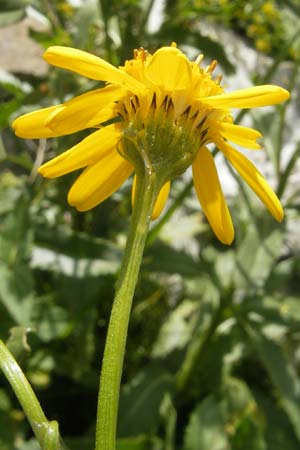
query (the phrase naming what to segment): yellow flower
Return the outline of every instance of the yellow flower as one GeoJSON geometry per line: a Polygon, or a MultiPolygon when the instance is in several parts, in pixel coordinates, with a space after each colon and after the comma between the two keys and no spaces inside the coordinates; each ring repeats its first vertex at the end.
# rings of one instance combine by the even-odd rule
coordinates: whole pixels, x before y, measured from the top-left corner
{"type": "Polygon", "coordinates": [[[260,38],[255,40],[255,46],[257,49],[258,50],[262,52],[266,52],[270,51],[271,47],[271,43],[267,40],[263,38],[260,38]]]}
{"type": "Polygon", "coordinates": [[[225,93],[220,85],[220,76],[213,80],[212,73],[216,65],[215,60],[205,69],[201,68],[202,55],[194,62],[189,61],[183,53],[173,44],[169,47],[162,47],[152,55],[143,49],[135,50],[133,59],[125,62],[124,66],[117,68],[98,57],[76,49],[63,47],[50,47],[44,55],[45,61],[58,67],[73,71],[89,78],[107,82],[106,86],[86,93],[64,103],[27,114],[16,119],[13,124],[16,135],[26,138],[46,138],[66,135],[87,128],[97,128],[94,132],[70,149],[41,166],[39,171],[44,177],[55,178],[79,169],[84,169],[71,188],[68,197],[69,203],[80,211],[89,210],[103,201],[119,188],[134,170],[133,162],[126,152],[126,140],[132,135],[138,145],[146,147],[153,167],[163,166],[166,175],[152,215],[154,219],[160,214],[167,200],[171,179],[191,165],[196,192],[204,213],[214,232],[221,242],[230,244],[234,236],[232,221],[222,190],[213,157],[206,144],[214,143],[262,201],[276,220],[281,221],[283,217],[283,209],[277,197],[260,173],[248,159],[231,145],[229,141],[253,150],[261,148],[256,141],[261,135],[257,130],[234,124],[229,108],[249,108],[277,104],[289,98],[289,92],[277,86],[266,85],[225,93]]]}
{"type": "Polygon", "coordinates": [[[268,17],[272,19],[278,18],[279,14],[279,12],[275,6],[272,1],[266,1],[262,6],[262,12],[268,17]]]}

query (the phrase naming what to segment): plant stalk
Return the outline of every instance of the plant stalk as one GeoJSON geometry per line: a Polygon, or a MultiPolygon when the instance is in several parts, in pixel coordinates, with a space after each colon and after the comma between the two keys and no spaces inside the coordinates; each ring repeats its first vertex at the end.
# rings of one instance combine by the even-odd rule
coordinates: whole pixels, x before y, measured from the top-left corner
{"type": "Polygon", "coordinates": [[[122,262],[119,276],[108,329],[101,372],[98,405],[96,431],[96,450],[116,450],[116,434],[119,398],[120,387],[129,320],[134,292],[136,285],[144,248],[151,218],[151,215],[159,189],[155,175],[152,171],[147,169],[141,177],[137,176],[136,192],[132,217],[126,246],[122,262]]]}
{"type": "Polygon", "coordinates": [[[30,384],[14,358],[4,343],[0,339],[0,367],[11,386],[23,409],[29,421],[33,431],[40,445],[43,450],[63,450],[65,447],[59,435],[58,423],[55,421],[48,421],[41,407],[39,402],[34,393],[30,384]]]}

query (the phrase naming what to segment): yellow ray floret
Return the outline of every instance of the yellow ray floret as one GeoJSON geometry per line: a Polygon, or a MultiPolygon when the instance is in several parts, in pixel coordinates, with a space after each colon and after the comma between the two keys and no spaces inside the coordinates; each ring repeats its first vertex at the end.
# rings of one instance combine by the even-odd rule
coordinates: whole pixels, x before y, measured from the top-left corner
{"type": "Polygon", "coordinates": [[[117,124],[112,124],[93,133],[84,139],[79,143],[55,158],[42,165],[38,170],[40,174],[47,178],[53,178],[61,176],[71,172],[96,163],[96,162],[102,160],[109,153],[114,152],[117,145],[120,140],[120,126],[117,124]]]}
{"type": "Polygon", "coordinates": [[[231,244],[234,237],[234,230],[229,210],[225,199],[222,190],[213,157],[209,150],[204,145],[199,151],[192,167],[194,183],[197,195],[207,219],[216,235],[221,242],[225,244],[231,244]]]}
{"type": "Polygon", "coordinates": [[[69,193],[68,198],[69,203],[80,211],[85,211],[94,207],[112,195],[125,181],[129,177],[133,171],[133,166],[118,154],[116,150],[113,151],[106,154],[106,156],[84,170],[74,183],[69,193]]]}
{"type": "MultiPolygon", "coordinates": [[[[161,181],[160,190],[152,215],[153,220],[160,215],[167,201],[171,179],[192,166],[195,189],[204,214],[218,239],[225,244],[230,244],[234,237],[234,230],[229,210],[224,197],[212,154],[206,144],[215,144],[261,200],[276,220],[281,221],[283,217],[283,210],[279,200],[261,174],[247,158],[231,146],[229,142],[254,150],[262,148],[257,141],[262,135],[256,130],[235,124],[229,108],[251,108],[276,104],[289,99],[289,93],[281,87],[269,85],[248,88],[226,93],[221,85],[221,75],[214,79],[212,75],[217,63],[213,61],[204,70],[201,66],[203,54],[192,63],[174,44],[168,47],[162,47],[152,55],[142,48],[134,51],[134,57],[118,68],[96,56],[77,49],[55,46],[48,49],[43,57],[47,62],[62,69],[66,69],[95,80],[106,82],[105,86],[80,95],[59,105],[53,106],[18,117],[12,124],[18,136],[26,138],[49,138],[68,134],[90,128],[95,129],[91,134],[73,147],[40,167],[39,173],[48,178],[54,178],[79,169],[84,169],[71,188],[68,197],[69,203],[80,211],[91,209],[103,201],[119,188],[134,170],[133,148],[140,152],[153,172],[157,172],[161,181]]],[[[133,182],[133,200],[135,186],[133,182]]]]}
{"type": "Polygon", "coordinates": [[[111,82],[129,89],[133,92],[137,93],[143,90],[144,86],[136,80],[113,66],[102,59],[83,51],[77,49],[57,46],[52,46],[44,53],[44,58],[48,63],[61,68],[70,70],[92,79],[111,82]]]}
{"type": "Polygon", "coordinates": [[[243,155],[225,142],[219,142],[218,145],[220,149],[229,161],[265,205],[270,212],[277,221],[282,221],[284,214],[282,206],[278,198],[257,168],[243,155]]]}
{"type": "Polygon", "coordinates": [[[263,136],[256,130],[247,127],[236,125],[229,123],[224,122],[220,124],[220,134],[227,139],[237,144],[250,149],[261,149],[261,146],[255,141],[263,136]]]}
{"type": "Polygon", "coordinates": [[[190,87],[192,73],[192,69],[191,65],[185,56],[176,48],[170,47],[168,48],[163,48],[157,51],[151,59],[150,57],[145,65],[145,76],[153,86],[161,88],[167,92],[173,92],[173,91],[186,89],[190,87]],[[169,76],[171,72],[172,76],[169,76]]]}
{"type": "MultiPolygon", "coordinates": [[[[16,119],[13,123],[13,127],[16,135],[23,138],[33,139],[38,138],[47,138],[59,136],[61,134],[55,132],[48,127],[45,126],[45,122],[51,114],[56,113],[64,107],[61,105],[57,105],[46,108],[23,115],[16,119]]],[[[62,134],[68,134],[67,132],[62,134]]]]}
{"type": "Polygon", "coordinates": [[[95,121],[95,117],[109,105],[114,103],[124,96],[126,92],[124,92],[121,88],[114,86],[107,86],[107,87],[88,92],[64,103],[64,104],[61,108],[56,110],[49,116],[45,122],[45,125],[55,132],[62,133],[69,131],[75,132],[86,128],[88,123],[89,124],[97,125],[97,121],[95,121]]]}
{"type": "Polygon", "coordinates": [[[289,93],[280,87],[271,85],[264,85],[255,87],[238,90],[234,92],[200,99],[203,102],[213,107],[222,108],[252,108],[266,106],[281,103],[289,98],[289,93]]]}

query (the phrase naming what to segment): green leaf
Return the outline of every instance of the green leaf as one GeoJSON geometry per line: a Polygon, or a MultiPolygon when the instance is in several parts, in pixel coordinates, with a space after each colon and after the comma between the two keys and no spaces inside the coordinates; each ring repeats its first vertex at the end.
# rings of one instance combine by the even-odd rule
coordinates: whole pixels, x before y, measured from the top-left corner
{"type": "Polygon", "coordinates": [[[280,401],[294,428],[295,433],[300,443],[300,411],[299,407],[300,401],[300,381],[295,369],[280,346],[271,340],[265,337],[259,328],[249,323],[245,325],[245,329],[252,343],[256,349],[261,360],[268,372],[270,378],[277,390],[280,397],[280,401]]]}
{"type": "Polygon", "coordinates": [[[271,273],[282,251],[283,235],[283,229],[277,225],[269,217],[264,220],[260,220],[260,224],[259,228],[251,225],[248,226],[246,236],[237,250],[236,265],[236,275],[235,280],[238,287],[246,287],[256,289],[262,286],[271,273]]]}
{"type": "Polygon", "coordinates": [[[31,276],[27,266],[24,265],[15,267],[11,269],[2,263],[0,261],[0,277],[1,281],[0,286],[0,300],[16,323],[20,325],[30,325],[30,318],[34,302],[34,296],[31,276]]]}
{"type": "Polygon", "coordinates": [[[163,443],[157,438],[152,438],[140,436],[141,437],[118,439],[117,441],[116,450],[163,450],[163,443]]]}
{"type": "Polygon", "coordinates": [[[202,278],[196,279],[191,279],[186,281],[186,292],[197,299],[197,302],[199,306],[193,315],[193,320],[188,321],[192,327],[190,337],[187,343],[188,344],[184,360],[177,375],[177,385],[179,389],[183,389],[191,376],[196,365],[199,360],[201,353],[209,333],[215,315],[220,305],[219,293],[212,282],[209,277],[203,276],[202,278]]]}
{"type": "Polygon", "coordinates": [[[15,265],[27,264],[31,249],[32,237],[33,239],[31,227],[29,211],[30,199],[29,194],[26,188],[16,189],[14,187],[11,189],[5,189],[2,194],[7,194],[10,201],[12,201],[9,211],[1,217],[0,228],[0,247],[1,261],[4,262],[11,268],[15,265]]]}
{"type": "Polygon", "coordinates": [[[60,338],[66,335],[70,330],[70,315],[67,310],[59,306],[40,300],[41,301],[35,301],[34,309],[33,311],[31,320],[37,334],[44,342],[48,342],[54,339],[60,338]]]}
{"type": "Polygon", "coordinates": [[[294,450],[299,448],[299,444],[292,428],[291,424],[283,410],[274,399],[274,398],[267,396],[265,389],[261,390],[254,389],[255,398],[264,421],[264,434],[267,445],[267,449],[276,450],[294,450]]]}
{"type": "Polygon", "coordinates": [[[121,392],[120,401],[118,429],[118,436],[122,437],[129,436],[136,436],[142,434],[149,434],[155,431],[158,425],[160,418],[159,410],[164,394],[171,391],[172,385],[172,377],[166,370],[155,364],[151,364],[147,368],[136,375],[130,383],[124,386],[121,392]]]}
{"type": "Polygon", "coordinates": [[[164,450],[174,450],[175,446],[175,435],[176,431],[177,413],[172,400],[171,396],[168,392],[164,398],[163,402],[161,406],[161,413],[163,418],[165,422],[165,441],[164,450]]]}
{"type": "Polygon", "coordinates": [[[278,129],[280,125],[280,115],[278,114],[278,110],[267,111],[256,109],[251,111],[251,117],[253,117],[254,127],[258,129],[263,135],[263,140],[264,146],[271,161],[274,167],[276,167],[278,156],[276,154],[278,134],[278,129]]]}
{"type": "MultiPolygon", "coordinates": [[[[28,94],[32,89],[30,85],[26,82],[21,82],[18,78],[6,71],[0,69],[0,99],[1,103],[0,118],[0,127],[7,127],[9,124],[11,115],[19,108],[23,101],[26,94],[28,94]]],[[[1,21],[1,14],[0,13],[0,23],[1,21]]]]}
{"type": "Polygon", "coordinates": [[[45,223],[43,227],[37,226],[36,233],[36,239],[38,244],[42,246],[51,248],[59,253],[63,253],[70,256],[90,258],[88,259],[96,258],[102,255],[104,259],[110,260],[119,259],[121,254],[121,250],[109,241],[104,239],[94,237],[84,232],[76,232],[65,226],[59,225],[55,227],[49,227],[45,223]]]}
{"type": "Polygon", "coordinates": [[[145,253],[143,265],[144,269],[151,272],[162,272],[172,274],[176,273],[187,276],[198,276],[203,271],[207,270],[206,264],[196,260],[190,255],[183,251],[175,249],[160,241],[152,245],[151,248],[147,249],[145,253]]]}
{"type": "Polygon", "coordinates": [[[285,294],[290,293],[293,295],[294,291],[297,296],[298,290],[297,283],[295,286],[294,279],[294,270],[295,262],[294,258],[289,258],[287,259],[283,259],[276,264],[269,277],[265,284],[264,289],[266,293],[273,296],[281,293],[285,294]]]}
{"type": "MultiPolygon", "coordinates": [[[[85,310],[81,310],[81,314],[70,318],[68,322],[67,321],[61,323],[61,330],[66,334],[59,337],[62,339],[68,337],[68,339],[64,341],[65,353],[59,353],[56,357],[57,364],[60,368],[60,372],[77,381],[85,381],[94,374],[94,369],[93,365],[95,350],[95,332],[97,317],[97,312],[95,308],[90,307],[85,310]]],[[[62,319],[69,314],[69,311],[64,310],[62,319]]]]}
{"type": "MultiPolygon", "coordinates": [[[[249,389],[245,383],[238,379],[226,377],[221,386],[216,392],[208,396],[199,404],[191,415],[184,437],[184,450],[230,450],[237,447],[232,447],[230,442],[233,436],[238,437],[242,426],[245,421],[249,421],[253,424],[256,435],[256,442],[263,442],[261,436],[260,425],[256,418],[257,414],[257,409],[255,401],[249,389]]],[[[251,450],[263,450],[263,447],[251,447],[248,440],[244,442],[244,448],[251,450]]]]}
{"type": "Polygon", "coordinates": [[[266,443],[263,436],[262,430],[259,429],[257,425],[252,418],[246,417],[240,424],[237,429],[231,441],[232,449],[237,450],[245,450],[245,445],[248,450],[267,450],[266,443]]]}
{"type": "Polygon", "coordinates": [[[235,260],[236,256],[234,250],[226,250],[225,252],[221,252],[216,250],[214,253],[214,257],[216,274],[221,286],[221,290],[227,290],[231,288],[234,283],[235,271],[235,260]]]}
{"type": "Polygon", "coordinates": [[[72,21],[72,25],[76,31],[73,36],[73,43],[74,47],[85,48],[90,43],[89,41],[92,37],[91,32],[97,25],[101,19],[100,15],[99,6],[98,2],[89,1],[81,4],[75,9],[72,21]]]}
{"type": "Polygon", "coordinates": [[[29,210],[30,198],[29,193],[26,188],[13,184],[13,186],[6,186],[0,194],[0,198],[6,194],[11,203],[2,215],[0,223],[0,252],[1,256],[0,267],[0,301],[5,307],[8,312],[15,322],[20,325],[30,326],[30,319],[34,297],[34,286],[32,274],[29,265],[29,259],[33,235],[30,222],[30,215],[29,210]]]}
{"type": "Polygon", "coordinates": [[[6,343],[7,347],[13,355],[18,362],[23,356],[28,354],[31,350],[31,349],[27,341],[27,334],[32,331],[30,328],[23,327],[19,326],[20,327],[14,327],[9,330],[10,334],[9,338],[6,343]]]}
{"type": "Polygon", "coordinates": [[[191,415],[185,434],[184,441],[184,450],[230,450],[228,439],[224,431],[222,416],[218,408],[218,404],[217,400],[214,396],[210,396],[199,404],[191,415]]]}
{"type": "Polygon", "coordinates": [[[300,306],[299,297],[288,296],[284,296],[278,293],[272,296],[268,295],[260,296],[256,296],[253,298],[249,298],[241,304],[240,311],[246,320],[250,319],[256,315],[259,319],[264,332],[267,337],[270,337],[275,340],[281,341],[283,337],[292,332],[296,332],[299,330],[300,316],[300,306]],[[272,335],[272,326],[275,332],[278,326],[278,335],[272,335]]]}
{"type": "Polygon", "coordinates": [[[199,303],[189,300],[185,300],[177,306],[170,314],[163,324],[159,331],[159,334],[157,340],[154,345],[152,355],[155,357],[165,357],[173,351],[182,349],[191,341],[193,334],[201,316],[199,303]]]}

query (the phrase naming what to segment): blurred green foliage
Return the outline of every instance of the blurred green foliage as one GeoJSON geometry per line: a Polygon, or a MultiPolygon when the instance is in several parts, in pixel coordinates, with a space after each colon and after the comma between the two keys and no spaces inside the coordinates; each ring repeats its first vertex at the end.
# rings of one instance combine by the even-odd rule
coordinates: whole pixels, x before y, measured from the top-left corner
{"type": "MultiPolygon", "coordinates": [[[[181,0],[181,10],[187,17],[196,16],[205,16],[205,20],[212,20],[218,23],[223,23],[239,32],[240,35],[248,38],[253,44],[257,50],[276,56],[277,54],[285,44],[288,37],[293,31],[293,25],[298,28],[299,24],[297,20],[300,10],[300,6],[298,0],[255,0],[251,1],[245,0],[238,0],[234,1],[226,0],[193,0],[189,1],[181,0]]],[[[299,38],[295,38],[290,46],[287,55],[290,59],[295,59],[299,58],[300,42],[299,38]]]]}
{"type": "MultiPolygon", "coordinates": [[[[236,230],[235,244],[229,248],[219,244],[204,220],[187,179],[174,181],[168,211],[152,226],[134,302],[128,340],[120,405],[118,450],[296,450],[300,448],[300,297],[299,222],[300,218],[299,185],[295,181],[300,145],[298,139],[288,141],[289,154],[283,155],[282,149],[296,122],[297,106],[283,105],[275,110],[263,110],[251,115],[256,127],[265,134],[264,144],[269,163],[275,174],[274,184],[285,206],[286,218],[280,226],[271,219],[244,185],[229,199],[236,230]]],[[[95,83],[66,72],[51,69],[43,75],[19,71],[12,73],[0,71],[1,124],[0,157],[0,337],[5,340],[29,378],[49,419],[57,420],[71,450],[91,450],[93,446],[99,371],[113,295],[130,215],[130,184],[126,184],[114,196],[92,211],[81,215],[67,204],[66,195],[75,175],[49,181],[37,177],[36,170],[41,161],[73,145],[81,136],[70,136],[45,142],[17,139],[9,126],[10,121],[22,113],[59,102],[93,87],[95,83]]],[[[217,59],[225,72],[234,73],[235,65],[224,45],[201,31],[200,22],[234,29],[237,39],[248,38],[251,45],[276,57],[269,68],[255,77],[257,82],[270,82],[289,59],[289,74],[286,83],[296,97],[299,77],[299,41],[290,38],[295,34],[299,4],[295,1],[166,1],[151,28],[149,19],[154,9],[155,1],[119,0],[82,1],[78,7],[62,0],[0,0],[0,23],[2,27],[18,24],[37,11],[46,25],[44,30],[27,29],[32,41],[45,48],[50,44],[71,45],[92,52],[116,64],[131,56],[132,48],[143,46],[151,51],[172,41],[217,59]]],[[[6,380],[1,375],[0,394],[0,450],[37,450],[38,446],[6,380]]]]}

